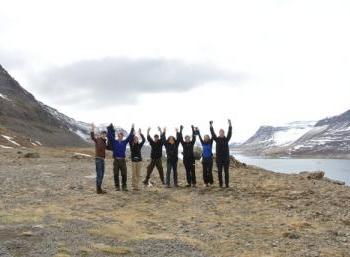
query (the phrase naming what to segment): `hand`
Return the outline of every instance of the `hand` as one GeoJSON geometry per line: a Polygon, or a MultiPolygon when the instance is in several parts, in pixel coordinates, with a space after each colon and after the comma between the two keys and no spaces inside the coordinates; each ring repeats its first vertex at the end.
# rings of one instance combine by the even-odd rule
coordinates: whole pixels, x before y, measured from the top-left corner
{"type": "Polygon", "coordinates": [[[210,125],[214,124],[213,123],[213,121],[209,121],[210,125]]]}
{"type": "Polygon", "coordinates": [[[166,127],[165,126],[163,130],[165,134],[166,131],[166,127]]]}
{"type": "Polygon", "coordinates": [[[176,133],[178,133],[179,129],[178,131],[178,128],[175,128],[176,133]]]}
{"type": "Polygon", "coordinates": [[[139,129],[138,132],[141,136],[141,129],[139,129]]]}
{"type": "Polygon", "coordinates": [[[194,125],[191,125],[192,130],[196,130],[195,129],[194,125]]]}
{"type": "Polygon", "coordinates": [[[182,129],[184,128],[182,124],[180,127],[180,130],[184,130],[182,129]]]}
{"type": "Polygon", "coordinates": [[[232,120],[228,119],[228,122],[231,127],[231,121],[232,120]]]}
{"type": "Polygon", "coordinates": [[[161,126],[158,126],[158,130],[161,132],[162,132],[161,128],[159,127],[161,126]]]}
{"type": "Polygon", "coordinates": [[[132,123],[132,127],[133,129],[135,125],[133,124],[135,123],[132,123]]]}
{"type": "Polygon", "coordinates": [[[147,131],[148,135],[151,129],[151,127],[148,127],[147,131]]]}

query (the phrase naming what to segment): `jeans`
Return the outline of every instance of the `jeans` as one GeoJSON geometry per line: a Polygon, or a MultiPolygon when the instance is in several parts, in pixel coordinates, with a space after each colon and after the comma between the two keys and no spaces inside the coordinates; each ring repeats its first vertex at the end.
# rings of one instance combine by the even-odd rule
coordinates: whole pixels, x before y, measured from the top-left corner
{"type": "Polygon", "coordinates": [[[186,158],[188,159],[184,159],[183,161],[185,168],[186,172],[186,176],[187,184],[190,185],[196,185],[196,181],[195,166],[195,160],[191,158],[186,158]]]}
{"type": "Polygon", "coordinates": [[[120,188],[119,171],[120,171],[122,178],[122,187],[125,188],[126,188],[127,184],[127,171],[126,160],[124,159],[114,159],[113,168],[114,178],[115,186],[116,188],[120,188]]]}
{"type": "Polygon", "coordinates": [[[212,157],[208,158],[203,158],[202,162],[203,168],[203,176],[204,184],[206,185],[211,184],[212,186],[213,182],[213,174],[212,176],[213,161],[212,157]]]}
{"type": "Polygon", "coordinates": [[[105,169],[105,163],[104,159],[100,158],[96,158],[95,160],[96,168],[96,184],[97,188],[101,188],[103,180],[105,169]]]}
{"type": "Polygon", "coordinates": [[[154,167],[156,167],[159,173],[160,181],[161,179],[162,184],[164,184],[164,173],[162,163],[162,158],[159,158],[155,159],[151,159],[151,161],[147,167],[147,173],[145,181],[147,184],[153,171],[154,167]]]}
{"type": "Polygon", "coordinates": [[[222,173],[224,169],[225,177],[225,186],[228,187],[229,187],[229,168],[230,160],[225,158],[226,159],[217,159],[216,163],[217,165],[218,170],[218,174],[219,184],[221,188],[223,185],[223,178],[222,173]]]}
{"type": "Polygon", "coordinates": [[[174,187],[178,185],[177,176],[177,160],[169,160],[168,158],[167,163],[167,167],[166,182],[167,186],[170,186],[170,181],[171,169],[173,172],[174,187]]]}

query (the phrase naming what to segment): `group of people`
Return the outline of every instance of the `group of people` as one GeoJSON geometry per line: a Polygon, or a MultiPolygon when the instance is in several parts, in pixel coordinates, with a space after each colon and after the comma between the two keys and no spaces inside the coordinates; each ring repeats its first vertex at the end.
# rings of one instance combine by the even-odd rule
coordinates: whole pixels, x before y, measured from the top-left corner
{"type": "MultiPolygon", "coordinates": [[[[213,156],[212,147],[214,140],[216,144],[216,162],[218,173],[219,186],[229,188],[229,166],[230,162],[229,143],[232,133],[232,128],[231,121],[228,120],[229,126],[227,136],[222,128],[217,136],[214,130],[212,121],[209,122],[210,126],[211,137],[207,135],[202,136],[199,129],[192,125],[192,136],[186,135],[183,139],[183,126],[176,130],[176,139],[173,135],[166,138],[166,127],[162,130],[158,126],[159,134],[154,134],[153,139],[150,135],[151,127],[147,131],[147,139],[151,148],[150,161],[147,167],[147,172],[143,184],[148,185],[150,181],[151,175],[155,167],[157,168],[161,182],[165,187],[171,187],[171,172],[173,175],[173,183],[174,187],[178,187],[178,174],[177,170],[178,162],[178,149],[181,142],[183,150],[183,162],[186,172],[187,187],[196,187],[197,182],[196,177],[194,148],[197,135],[202,146],[202,155],[203,177],[204,185],[208,187],[214,184],[212,171],[213,167],[213,156]],[[166,178],[164,178],[164,174],[162,161],[163,153],[163,145],[166,151],[166,178]]],[[[110,124],[105,131],[100,132],[96,137],[95,132],[95,126],[92,124],[91,138],[95,143],[96,183],[96,189],[98,194],[103,194],[107,192],[102,189],[102,185],[105,169],[105,164],[106,150],[111,150],[113,153],[113,169],[115,189],[120,190],[127,191],[127,177],[126,150],[128,143],[130,147],[130,155],[132,170],[132,186],[133,190],[139,190],[140,178],[142,163],[142,156],[141,151],[146,139],[139,128],[138,134],[141,138],[136,135],[133,123],[130,133],[125,138],[122,131],[116,132],[113,124],[110,124]]]]}

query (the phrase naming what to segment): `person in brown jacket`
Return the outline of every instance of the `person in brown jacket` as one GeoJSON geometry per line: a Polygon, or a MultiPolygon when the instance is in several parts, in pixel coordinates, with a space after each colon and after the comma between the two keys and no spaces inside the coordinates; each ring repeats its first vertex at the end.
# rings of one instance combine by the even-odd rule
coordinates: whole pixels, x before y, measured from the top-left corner
{"type": "Polygon", "coordinates": [[[107,139],[107,133],[106,131],[102,131],[99,136],[95,137],[95,126],[96,125],[92,124],[91,132],[90,134],[91,138],[95,143],[95,154],[96,174],[96,188],[97,194],[104,194],[107,192],[106,191],[102,189],[102,185],[105,169],[105,159],[106,155],[107,139]]]}

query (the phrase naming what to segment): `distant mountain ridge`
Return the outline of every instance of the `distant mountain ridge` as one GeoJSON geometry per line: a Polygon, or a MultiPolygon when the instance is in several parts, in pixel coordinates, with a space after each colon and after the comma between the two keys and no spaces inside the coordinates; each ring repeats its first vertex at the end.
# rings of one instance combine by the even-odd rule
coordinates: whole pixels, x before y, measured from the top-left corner
{"type": "Polygon", "coordinates": [[[277,155],[284,156],[320,156],[341,157],[350,158],[350,110],[339,115],[323,119],[316,122],[296,122],[290,123],[285,126],[274,127],[272,126],[261,126],[254,135],[242,144],[233,149],[243,153],[252,155],[269,156],[277,155]]]}

